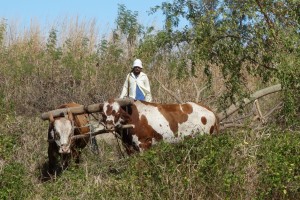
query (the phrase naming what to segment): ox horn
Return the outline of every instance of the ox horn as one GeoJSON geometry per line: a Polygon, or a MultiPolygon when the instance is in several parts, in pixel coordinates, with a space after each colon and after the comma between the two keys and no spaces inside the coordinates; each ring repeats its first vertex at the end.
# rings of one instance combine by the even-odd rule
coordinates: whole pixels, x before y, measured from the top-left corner
{"type": "Polygon", "coordinates": [[[67,114],[68,112],[68,119],[71,121],[73,121],[73,116],[72,112],[68,109],[67,114]]]}
{"type": "Polygon", "coordinates": [[[50,112],[49,115],[49,120],[50,122],[54,122],[54,118],[52,112],[50,112]]]}

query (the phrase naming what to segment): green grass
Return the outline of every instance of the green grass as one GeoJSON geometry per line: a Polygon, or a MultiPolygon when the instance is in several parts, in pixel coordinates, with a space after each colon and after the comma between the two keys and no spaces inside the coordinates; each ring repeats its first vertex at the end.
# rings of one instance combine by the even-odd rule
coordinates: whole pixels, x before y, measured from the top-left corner
{"type": "Polygon", "coordinates": [[[21,164],[23,163],[13,162],[4,166],[4,168],[0,175],[1,176],[0,183],[0,199],[25,199],[30,197],[31,196],[30,192],[33,187],[33,183],[31,183],[29,178],[28,178],[26,174],[26,170],[24,166],[24,165],[21,164]]]}

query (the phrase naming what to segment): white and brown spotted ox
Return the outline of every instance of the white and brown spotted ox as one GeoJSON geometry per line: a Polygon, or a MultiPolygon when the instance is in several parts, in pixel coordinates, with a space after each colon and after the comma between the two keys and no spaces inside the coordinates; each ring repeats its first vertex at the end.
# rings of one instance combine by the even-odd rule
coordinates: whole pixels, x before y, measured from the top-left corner
{"type": "Polygon", "coordinates": [[[219,124],[217,116],[208,108],[197,103],[189,102],[182,104],[164,104],[152,103],[141,101],[135,101],[130,105],[126,107],[121,107],[123,106],[112,98],[103,104],[104,121],[107,129],[115,129],[117,133],[121,136],[126,148],[128,155],[136,151],[142,151],[147,149],[157,142],[161,140],[168,142],[176,142],[181,140],[185,137],[193,137],[198,134],[209,134],[218,133],[219,129],[219,124]],[[121,130],[120,127],[126,124],[133,124],[134,127],[127,130],[121,130]]]}
{"type": "MultiPolygon", "coordinates": [[[[80,149],[84,148],[88,143],[90,137],[87,137],[74,140],[71,139],[72,136],[82,134],[86,134],[90,131],[88,125],[87,127],[88,122],[88,118],[87,114],[73,115],[70,111],[66,116],[53,118],[53,116],[50,112],[49,122],[48,138],[49,144],[48,148],[49,168],[50,172],[56,171],[57,164],[59,155],[61,158],[61,165],[62,169],[66,168],[69,163],[71,158],[73,158],[77,164],[79,162],[80,154],[80,149]]],[[[80,106],[81,105],[73,102],[69,103],[60,106],[57,108],[67,108],[80,106]]]]}

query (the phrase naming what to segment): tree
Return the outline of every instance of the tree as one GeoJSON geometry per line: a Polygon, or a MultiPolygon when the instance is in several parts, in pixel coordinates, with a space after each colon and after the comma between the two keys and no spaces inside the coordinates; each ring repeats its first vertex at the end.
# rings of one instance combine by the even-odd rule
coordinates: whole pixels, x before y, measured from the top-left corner
{"type": "Polygon", "coordinates": [[[114,35],[115,34],[119,33],[121,37],[124,36],[126,40],[129,57],[133,56],[132,55],[133,50],[136,45],[137,40],[139,35],[142,33],[143,27],[143,26],[138,23],[138,12],[136,11],[132,12],[131,10],[127,10],[125,5],[123,4],[119,4],[118,7],[118,15],[116,21],[117,26],[117,30],[114,31],[114,35]]]}
{"type": "Polygon", "coordinates": [[[175,41],[172,45],[181,46],[177,43],[187,43],[189,47],[188,56],[196,66],[201,63],[205,65],[203,69],[208,76],[212,76],[210,66],[204,63],[216,64],[220,68],[225,81],[226,91],[219,99],[223,108],[225,108],[232,103],[237,102],[250,95],[244,85],[243,72],[247,71],[250,75],[261,78],[262,84],[279,83],[282,85],[283,93],[285,121],[290,122],[294,122],[298,117],[300,98],[300,64],[299,57],[300,52],[299,48],[300,42],[300,20],[299,13],[300,5],[298,1],[290,0],[267,0],[263,1],[255,0],[248,1],[230,0],[208,0],[204,1],[188,0],[175,0],[171,3],[164,3],[152,9],[152,11],[162,10],[165,17],[165,30],[169,36],[165,39],[175,41]],[[181,18],[189,21],[189,26],[178,30],[178,24],[181,18]]]}

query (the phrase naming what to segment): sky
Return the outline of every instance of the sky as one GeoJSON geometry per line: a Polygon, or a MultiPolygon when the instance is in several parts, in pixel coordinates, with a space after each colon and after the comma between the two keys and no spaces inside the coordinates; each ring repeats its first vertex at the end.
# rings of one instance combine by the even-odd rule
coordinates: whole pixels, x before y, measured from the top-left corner
{"type": "Polygon", "coordinates": [[[148,15],[147,11],[152,7],[159,5],[163,2],[170,2],[167,0],[0,0],[0,19],[5,19],[9,25],[13,21],[23,28],[29,27],[31,23],[35,22],[42,26],[47,27],[52,25],[63,18],[70,17],[77,17],[81,20],[91,21],[95,19],[97,24],[101,27],[103,31],[108,31],[115,28],[115,22],[118,12],[118,4],[124,4],[128,10],[134,11],[138,11],[138,19],[139,23],[145,26],[149,26],[153,25],[159,29],[163,26],[164,17],[160,12],[153,15],[148,15]]]}

